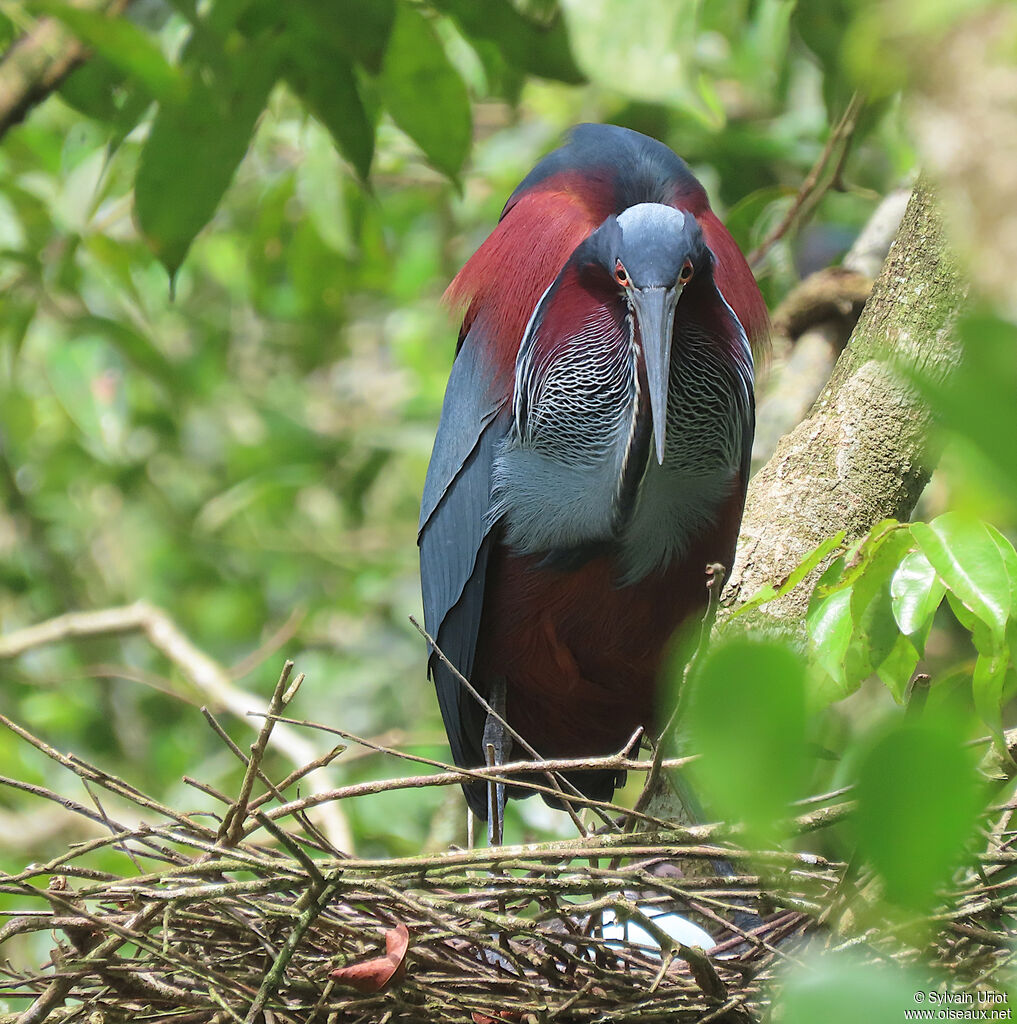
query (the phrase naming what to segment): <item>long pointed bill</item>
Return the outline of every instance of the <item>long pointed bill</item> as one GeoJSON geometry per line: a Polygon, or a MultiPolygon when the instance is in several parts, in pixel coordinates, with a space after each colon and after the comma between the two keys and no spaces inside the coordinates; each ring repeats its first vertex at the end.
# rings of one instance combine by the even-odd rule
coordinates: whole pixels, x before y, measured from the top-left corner
{"type": "Polygon", "coordinates": [[[672,339],[675,310],[681,287],[672,288],[658,287],[631,290],[630,294],[637,319],[645,362],[656,453],[659,464],[663,464],[666,436],[668,393],[672,339]]]}

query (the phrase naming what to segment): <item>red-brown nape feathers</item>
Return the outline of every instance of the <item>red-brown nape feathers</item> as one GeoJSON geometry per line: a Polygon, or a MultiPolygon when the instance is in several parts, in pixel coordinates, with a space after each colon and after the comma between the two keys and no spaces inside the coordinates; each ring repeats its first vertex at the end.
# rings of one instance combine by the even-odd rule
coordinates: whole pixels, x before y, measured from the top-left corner
{"type": "MultiPolygon", "coordinates": [[[[612,213],[619,213],[611,166],[586,168],[585,172],[561,171],[514,195],[495,229],[452,281],[443,298],[452,308],[465,308],[464,335],[479,317],[499,388],[509,389],[518,347],[531,314],[547,287],[553,282],[575,248],[612,213]]],[[[739,319],[758,358],[768,350],[769,320],[766,307],[752,274],[736,242],[710,208],[703,187],[693,179],[676,187],[670,204],[695,215],[716,261],[714,280],[739,319]]]]}
{"type": "Polygon", "coordinates": [[[691,188],[689,182],[683,181],[674,191],[670,204],[695,216],[705,241],[715,259],[714,278],[718,288],[739,319],[757,359],[764,358],[769,353],[770,325],[768,311],[751,270],[737,243],[711,208],[705,191],[697,180],[691,188]]]}
{"type": "Polygon", "coordinates": [[[766,355],[769,350],[770,321],[765,303],[746,260],[736,242],[715,214],[708,208],[697,216],[705,240],[715,259],[714,277],[718,288],[741,322],[757,359],[766,355]]]}
{"type": "Polygon", "coordinates": [[[584,184],[565,174],[542,180],[539,186],[518,196],[493,231],[450,284],[443,298],[452,308],[465,307],[464,330],[468,331],[479,318],[500,381],[511,380],[518,347],[529,319],[542,294],[554,280],[575,248],[612,212],[594,198],[584,184]]]}

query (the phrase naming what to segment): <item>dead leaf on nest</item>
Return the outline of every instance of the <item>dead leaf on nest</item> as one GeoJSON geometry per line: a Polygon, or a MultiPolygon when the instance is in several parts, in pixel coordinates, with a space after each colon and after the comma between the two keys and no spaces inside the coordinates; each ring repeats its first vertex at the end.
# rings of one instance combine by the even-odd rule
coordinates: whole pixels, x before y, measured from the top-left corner
{"type": "Polygon", "coordinates": [[[351,987],[362,993],[376,993],[385,989],[391,982],[400,980],[405,972],[405,958],[408,947],[409,934],[406,926],[401,922],[385,932],[386,946],[386,954],[342,967],[332,971],[329,976],[339,984],[351,987]]]}

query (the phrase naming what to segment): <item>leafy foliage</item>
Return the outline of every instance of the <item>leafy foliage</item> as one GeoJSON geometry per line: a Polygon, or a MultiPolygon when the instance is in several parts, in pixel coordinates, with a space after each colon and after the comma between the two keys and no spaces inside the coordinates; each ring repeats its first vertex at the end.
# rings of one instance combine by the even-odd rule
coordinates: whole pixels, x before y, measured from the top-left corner
{"type": "Polygon", "coordinates": [[[744,821],[751,841],[763,848],[781,839],[791,803],[802,796],[805,782],[806,736],[806,677],[804,665],[784,644],[743,639],[720,645],[708,653],[691,678],[692,689],[683,722],[689,749],[700,756],[693,769],[698,788],[712,797],[712,809],[723,818],[744,821]]]}
{"type": "Polygon", "coordinates": [[[876,968],[849,953],[838,955],[812,955],[806,957],[800,969],[790,974],[781,991],[782,1019],[788,1024],[808,1024],[820,1020],[833,1024],[851,1024],[861,1018],[872,1024],[896,1024],[903,1019],[906,1011],[915,1009],[916,993],[926,993],[929,981],[918,971],[903,969],[896,965],[891,968],[876,968]]]}
{"type": "MultiPolygon", "coordinates": [[[[329,130],[338,149],[364,180],[370,172],[378,114],[383,110],[414,140],[434,167],[454,179],[464,164],[472,136],[468,90],[434,28],[435,12],[401,0],[355,0],[325,5],[300,0],[282,5],[257,0],[240,4],[217,0],[201,12],[189,5],[180,5],[191,35],[172,64],[147,34],[127,20],[55,2],[40,3],[40,8],[58,17],[105,59],[105,82],[95,82],[95,69],[78,73],[65,89],[93,116],[123,126],[124,107],[137,118],[144,108],[134,97],[158,101],[158,109],[141,155],[135,186],[137,215],[147,241],[172,276],[177,272],[197,233],[210,221],[250,144],[256,123],[276,82],[285,81],[329,130]],[[115,68],[117,85],[131,94],[119,107],[102,101],[115,68]]],[[[571,83],[583,80],[572,59],[560,14],[536,21],[503,1],[481,17],[475,4],[442,4],[463,32],[483,47],[498,46],[509,65],[571,83]]]]}
{"type": "Polygon", "coordinates": [[[927,717],[895,722],[867,745],[858,767],[857,808],[853,820],[859,851],[875,866],[885,886],[886,899],[914,911],[928,910],[958,865],[974,833],[976,822],[984,804],[976,779],[974,758],[955,722],[927,717]]]}
{"type": "MultiPolygon", "coordinates": [[[[631,41],[617,35],[612,18],[582,17],[591,44],[576,42],[577,12],[554,5],[476,4],[293,0],[285,5],[253,2],[131,6],[128,21],[47,5],[96,50],[50,101],[5,137],[0,156],[0,397],[4,430],[0,461],[0,608],[5,633],[60,613],[147,599],[166,609],[192,639],[254,690],[275,678],[270,651],[297,655],[317,700],[357,733],[380,734],[394,728],[435,756],[447,756],[418,641],[405,619],[418,603],[413,533],[418,495],[454,341],[454,327],[439,306],[441,289],[495,221],[506,194],[569,124],[595,117],[650,131],[674,145],[707,182],[717,209],[751,195],[731,222],[748,248],[782,211],[821,144],[828,125],[819,100],[801,101],[818,80],[811,54],[786,30],[785,3],[768,0],[746,15],[740,4],[688,5],[709,39],[732,42],[696,53],[674,73],[689,86],[648,92],[622,75],[631,41]],[[397,119],[388,93],[426,57],[458,99],[419,107],[397,119]],[[463,124],[463,95],[469,95],[475,132],[470,179],[459,196],[414,139],[436,138],[446,170],[461,174],[462,136],[443,129],[463,124]],[[719,83],[733,90],[713,115],[730,122],[722,132],[702,118],[702,99],[719,83]],[[422,53],[391,49],[398,17],[427,44],[422,53]],[[176,273],[172,298],[160,261],[176,273]]],[[[12,663],[1,704],[67,748],[107,758],[131,776],[172,789],[214,755],[213,737],[179,734],[184,702],[208,699],[136,637],[51,647],[12,663]]],[[[351,808],[351,828],[374,853],[415,850],[439,824],[433,796],[384,795],[351,808]]],[[[886,121],[850,166],[860,184],[886,186],[885,150],[908,152],[895,122],[886,121]]],[[[824,205],[823,218],[841,231],[864,222],[874,198],[858,189],[824,205]]],[[[777,296],[795,275],[788,242],[769,264],[763,283],[777,296]]],[[[509,836],[561,824],[531,803],[512,813],[509,836]]],[[[0,746],[0,773],[43,780],[27,753],[0,746]]],[[[334,767],[345,782],[393,770],[367,758],[334,767]]]]}
{"type": "Polygon", "coordinates": [[[927,523],[882,522],[828,566],[817,586],[807,619],[811,648],[821,675],[821,685],[832,700],[847,696],[875,672],[898,701],[904,701],[920,658],[924,656],[935,616],[945,600],[959,622],[969,633],[977,655],[971,679],[974,703],[985,723],[999,735],[1002,705],[1013,693],[1015,619],[1017,615],[1017,554],[1011,542],[998,531],[959,512],[948,512],[927,523]]]}
{"type": "MultiPolygon", "coordinates": [[[[884,521],[851,546],[840,535],[818,546],[780,588],[767,588],[745,605],[754,609],[783,595],[826,557],[834,556],[815,586],[807,619],[808,647],[799,655],[782,646],[734,638],[710,653],[695,673],[687,723],[689,747],[702,753],[702,768],[696,775],[715,812],[743,821],[755,841],[784,816],[791,801],[806,794],[801,780],[805,737],[804,678],[814,707],[832,709],[873,676],[879,677],[896,702],[909,704],[907,716],[889,715],[875,732],[851,740],[844,749],[842,781],[854,782],[857,804],[840,839],[842,857],[853,849],[879,874],[885,904],[913,912],[929,912],[965,857],[986,799],[970,744],[972,708],[1002,744],[1002,713],[1014,695],[1017,556],[1013,544],[999,531],[960,512],[945,512],[928,523],[884,521]],[[935,678],[915,678],[938,616],[951,614],[956,625],[966,631],[975,655],[973,663],[942,667],[935,678]],[[917,686],[923,702],[911,700],[917,686]]],[[[736,614],[724,629],[737,635],[736,614]]]]}

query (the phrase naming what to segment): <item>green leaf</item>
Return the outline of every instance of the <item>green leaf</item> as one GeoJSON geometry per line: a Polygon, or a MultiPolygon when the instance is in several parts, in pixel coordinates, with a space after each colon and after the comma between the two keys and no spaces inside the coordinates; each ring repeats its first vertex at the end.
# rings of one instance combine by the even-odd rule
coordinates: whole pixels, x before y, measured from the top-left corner
{"type": "Polygon", "coordinates": [[[809,611],[813,610],[823,600],[839,589],[839,583],[846,569],[848,556],[854,544],[845,553],[835,558],[823,571],[817,581],[809,602],[809,611]]]}
{"type": "Polygon", "coordinates": [[[341,153],[352,165],[362,180],[368,177],[374,150],[375,128],[364,107],[353,69],[346,59],[310,41],[295,35],[287,53],[286,79],[314,116],[328,129],[341,153]]]}
{"type": "Polygon", "coordinates": [[[846,696],[857,686],[858,680],[848,681],[845,664],[848,650],[853,634],[853,622],[851,614],[851,589],[837,591],[820,601],[807,615],[807,626],[814,660],[838,686],[841,697],[846,696]]]}
{"type": "Polygon", "coordinates": [[[753,245],[753,230],[768,207],[775,203],[790,199],[795,193],[795,189],[785,185],[767,185],[744,196],[728,210],[724,218],[724,224],[746,252],[753,245]]]}
{"type": "Polygon", "coordinates": [[[399,3],[379,82],[383,102],[395,123],[414,140],[435,167],[454,179],[461,168],[469,151],[472,134],[470,104],[465,84],[448,59],[440,41],[429,23],[416,9],[405,3],[399,3]]]}
{"type": "Polygon", "coordinates": [[[182,384],[178,373],[152,341],[124,322],[96,315],[83,315],[74,320],[74,328],[78,334],[90,333],[104,335],[131,364],[155,381],[172,392],[182,384]]]}
{"type": "Polygon", "coordinates": [[[941,581],[925,554],[921,551],[912,551],[902,561],[891,582],[891,592],[894,616],[902,633],[911,636],[927,631],[946,591],[945,584],[941,581]]]}
{"type": "Polygon", "coordinates": [[[788,574],[777,588],[776,596],[784,596],[800,583],[827,557],[842,546],[846,536],[846,531],[841,531],[834,535],[824,540],[805,557],[799,565],[788,574]]]}
{"type": "Polygon", "coordinates": [[[374,151],[376,117],[364,101],[360,82],[353,65],[355,61],[375,72],[379,72],[395,14],[395,1],[338,0],[324,5],[314,0],[294,0],[286,5],[262,4],[256,10],[266,20],[281,19],[279,43],[282,51],[284,73],[288,82],[318,120],[328,128],[339,150],[363,180],[367,180],[374,151]]]}
{"type": "Polygon", "coordinates": [[[344,64],[353,59],[375,75],[381,71],[395,16],[396,8],[394,0],[330,0],[326,3],[316,0],[290,0],[279,13],[291,24],[295,15],[313,26],[320,46],[343,59],[344,64]]]}
{"type": "Polygon", "coordinates": [[[766,584],[728,618],[728,622],[754,608],[783,596],[800,584],[823,560],[842,545],[847,533],[844,530],[823,541],[804,558],[783,580],[776,589],[766,584]]]}
{"type": "Polygon", "coordinates": [[[909,686],[919,660],[920,652],[909,637],[898,633],[890,650],[876,666],[876,673],[898,703],[902,703],[906,700],[909,686]]]}
{"type": "Polygon", "coordinates": [[[249,145],[258,115],[263,109],[276,75],[276,56],[273,49],[251,46],[236,54],[216,76],[194,75],[185,101],[161,105],[142,151],[135,183],[135,207],[140,227],[148,242],[171,276],[175,275],[196,235],[212,217],[249,145]]]}
{"type": "Polygon", "coordinates": [[[151,100],[146,90],[128,90],[125,85],[127,78],[123,72],[100,55],[94,53],[91,58],[72,72],[60,85],[58,90],[62,99],[76,110],[95,120],[120,125],[129,118],[134,123],[124,127],[133,127],[151,100]]]}
{"type": "MultiPolygon", "coordinates": [[[[326,131],[316,126],[309,126],[303,134],[303,158],[296,170],[296,194],[305,209],[309,224],[324,243],[335,252],[352,259],[356,258],[356,247],[353,236],[347,192],[351,187],[332,140],[326,131]]],[[[309,284],[316,295],[320,285],[317,279],[318,263],[310,265],[309,284]]]]}
{"type": "MultiPolygon", "coordinates": [[[[15,358],[19,355],[26,335],[34,320],[38,309],[38,303],[33,299],[6,296],[0,307],[3,316],[2,323],[3,335],[15,358]]],[[[5,400],[9,397],[5,395],[5,400]]]]}
{"type": "Polygon", "coordinates": [[[122,16],[109,17],[89,10],[50,0],[40,0],[39,7],[65,24],[72,33],[145,88],[153,98],[163,101],[176,101],[183,97],[185,90],[184,78],[179,71],[169,64],[152,38],[122,16]]]}
{"type": "Polygon", "coordinates": [[[986,523],[985,527],[998,549],[1006,571],[1009,582],[1009,605],[1008,612],[1011,619],[1017,618],[1017,551],[1014,546],[1000,531],[990,524],[986,523]]]}
{"type": "Polygon", "coordinates": [[[835,123],[844,110],[853,90],[853,82],[846,81],[842,51],[846,26],[852,22],[856,5],[850,0],[800,0],[794,6],[792,24],[822,66],[824,98],[830,123],[835,123]]]}
{"type": "Polygon", "coordinates": [[[1013,626],[1012,622],[1007,636],[1001,638],[980,618],[962,603],[952,592],[948,592],[947,599],[951,609],[960,624],[971,633],[972,642],[978,654],[971,680],[973,698],[979,715],[992,732],[997,741],[1001,741],[1002,735],[1001,705],[1006,684],[1010,653],[1009,639],[1013,626]]]}
{"type": "Polygon", "coordinates": [[[948,591],[947,596],[948,605],[959,623],[971,634],[972,641],[977,651],[984,653],[990,653],[996,648],[997,643],[990,628],[976,615],[967,608],[952,592],[948,591]]]}
{"type": "Polygon", "coordinates": [[[788,817],[790,802],[801,795],[804,782],[806,709],[805,667],[798,655],[782,644],[739,638],[711,650],[693,676],[684,722],[690,750],[700,755],[692,770],[713,811],[727,818],[744,821],[752,839],[763,846],[779,840],[781,823],[788,817]]]}
{"type": "Polygon", "coordinates": [[[819,954],[808,951],[789,972],[775,999],[773,1019],[781,1024],[834,1024],[899,1024],[906,1019],[904,1012],[916,1006],[916,992],[925,992],[930,987],[927,976],[916,971],[896,965],[891,969],[845,952],[819,954]]]}
{"type": "Polygon", "coordinates": [[[713,112],[706,107],[696,88],[698,22],[703,0],[630,0],[622,6],[607,0],[562,0],[561,5],[567,25],[571,47],[579,66],[595,85],[636,100],[667,105],[716,129],[713,112]]]}
{"type": "Polygon", "coordinates": [[[123,440],[126,416],[125,397],[119,374],[111,363],[108,346],[104,339],[87,335],[76,338],[73,344],[55,347],[46,356],[46,379],[54,396],[82,436],[81,440],[94,457],[105,461],[120,449],[123,440]]]}
{"type": "Polygon", "coordinates": [[[972,693],[976,710],[983,722],[989,727],[997,741],[1002,747],[1003,735],[1002,715],[1003,693],[1009,662],[1009,654],[1004,648],[987,653],[979,653],[976,659],[972,679],[972,693]]]}
{"type": "Polygon", "coordinates": [[[1011,599],[1010,581],[1000,549],[984,525],[955,512],[947,512],[928,524],[914,523],[911,527],[913,536],[945,585],[962,603],[988,627],[993,636],[1001,643],[1005,633],[1011,599]]]}
{"type": "Polygon", "coordinates": [[[864,678],[876,672],[898,700],[902,700],[919,656],[915,643],[902,637],[895,617],[891,590],[892,582],[912,542],[908,527],[893,520],[884,520],[829,567],[816,587],[807,617],[813,663],[827,674],[841,697],[853,692],[864,678]]]}
{"type": "Polygon", "coordinates": [[[947,726],[947,720],[926,715],[921,719],[898,719],[873,742],[860,761],[856,790],[857,808],[853,820],[859,852],[873,864],[883,881],[887,900],[914,911],[928,910],[964,854],[965,844],[972,838],[982,803],[973,755],[958,730],[947,726]]]}
{"type": "Polygon", "coordinates": [[[466,35],[473,39],[495,44],[508,63],[532,75],[554,79],[571,84],[582,84],[586,79],[575,62],[571,52],[567,30],[560,11],[555,11],[553,18],[544,24],[530,20],[506,0],[487,0],[482,5],[474,0],[436,0],[435,6],[451,15],[466,35]]]}
{"type": "Polygon", "coordinates": [[[883,543],[896,536],[899,531],[907,531],[910,527],[891,518],[875,524],[867,535],[859,538],[849,544],[843,554],[828,566],[817,583],[814,595],[814,599],[822,599],[838,590],[853,586],[856,580],[865,572],[868,565],[883,543]]]}
{"type": "Polygon", "coordinates": [[[870,549],[851,588],[851,610],[855,636],[853,641],[859,649],[859,671],[862,676],[876,670],[893,651],[900,633],[893,612],[891,594],[891,581],[913,541],[905,527],[884,534],[876,546],[870,549]]]}

